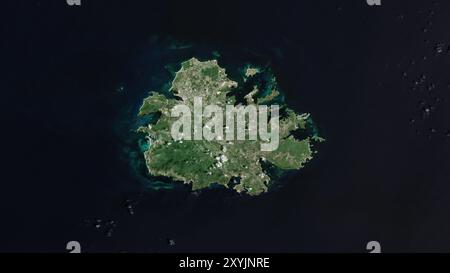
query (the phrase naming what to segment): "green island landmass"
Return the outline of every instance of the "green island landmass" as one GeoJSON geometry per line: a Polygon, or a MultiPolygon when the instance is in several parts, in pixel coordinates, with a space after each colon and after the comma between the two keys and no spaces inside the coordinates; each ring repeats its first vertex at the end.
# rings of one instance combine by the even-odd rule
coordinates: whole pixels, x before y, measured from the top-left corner
{"type": "MultiPolygon", "coordinates": [[[[278,150],[272,151],[261,151],[260,146],[261,140],[214,140],[210,141],[204,140],[176,141],[171,137],[170,128],[176,119],[170,116],[171,109],[176,105],[182,103],[192,107],[194,97],[202,97],[204,104],[214,104],[222,107],[227,104],[260,105],[267,105],[275,100],[280,94],[274,77],[268,92],[263,92],[261,87],[256,84],[248,91],[244,101],[238,103],[233,91],[238,87],[238,83],[228,78],[225,70],[219,66],[216,60],[200,61],[194,57],[181,64],[181,68],[176,74],[170,89],[171,97],[159,92],[152,92],[143,102],[138,115],[142,117],[149,115],[158,115],[157,121],[139,128],[138,132],[145,134],[148,142],[148,147],[144,152],[145,163],[150,174],[154,176],[163,176],[192,185],[192,190],[204,189],[214,184],[219,184],[237,191],[251,195],[258,195],[267,191],[272,182],[270,176],[264,171],[263,164],[268,163],[281,170],[294,170],[302,168],[313,156],[313,142],[324,140],[317,136],[307,136],[302,139],[297,139],[292,132],[305,130],[310,119],[310,114],[298,114],[283,104],[284,114],[280,119],[279,126],[280,130],[278,150]]],[[[254,77],[261,70],[254,68],[247,68],[244,78],[254,77]]]]}

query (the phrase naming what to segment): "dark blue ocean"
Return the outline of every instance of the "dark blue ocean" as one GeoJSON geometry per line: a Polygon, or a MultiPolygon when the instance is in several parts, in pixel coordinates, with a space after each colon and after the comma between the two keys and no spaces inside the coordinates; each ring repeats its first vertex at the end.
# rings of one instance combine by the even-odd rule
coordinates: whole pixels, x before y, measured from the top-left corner
{"type": "Polygon", "coordinates": [[[67,241],[79,241],[84,252],[363,252],[368,241],[377,240],[385,252],[450,250],[449,183],[449,51],[450,38],[447,34],[450,6],[442,0],[437,4],[418,1],[384,1],[381,8],[368,7],[364,1],[293,1],[279,2],[244,1],[218,6],[185,2],[84,1],[81,7],[68,7],[64,1],[15,1],[5,7],[11,16],[5,25],[3,89],[0,105],[3,111],[2,150],[2,224],[0,228],[0,251],[38,252],[64,252],[67,241]],[[315,157],[304,169],[284,175],[280,188],[258,197],[241,196],[229,190],[215,188],[192,194],[187,186],[156,190],[139,162],[141,158],[133,131],[138,124],[136,114],[142,100],[153,90],[159,90],[172,79],[177,62],[194,56],[203,59],[217,57],[221,66],[232,70],[245,63],[267,64],[271,67],[285,96],[286,104],[297,111],[310,113],[326,143],[321,144],[315,157]],[[436,43],[443,43],[442,51],[436,51],[436,43]]]}

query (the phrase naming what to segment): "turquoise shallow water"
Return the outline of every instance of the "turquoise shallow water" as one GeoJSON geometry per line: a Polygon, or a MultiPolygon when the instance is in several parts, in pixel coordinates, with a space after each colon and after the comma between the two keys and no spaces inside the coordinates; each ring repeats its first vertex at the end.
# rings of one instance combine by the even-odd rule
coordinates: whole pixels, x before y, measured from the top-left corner
{"type": "MultiPolygon", "coordinates": [[[[231,55],[226,53],[231,50],[222,46],[221,51],[211,48],[207,50],[205,44],[200,47],[192,43],[185,47],[183,42],[167,39],[161,42],[158,37],[154,37],[154,46],[160,47],[158,60],[164,59],[173,60],[168,63],[161,63],[158,69],[156,60],[148,60],[152,65],[152,78],[155,82],[149,81],[138,84],[131,90],[120,86],[121,96],[130,97],[135,96],[129,101],[131,105],[124,106],[124,109],[134,109],[126,112],[121,116],[120,124],[124,125],[126,129],[122,128],[126,133],[122,134],[124,147],[124,156],[129,158],[128,162],[135,175],[140,177],[141,181],[145,181],[145,188],[158,190],[163,189],[172,189],[180,186],[180,182],[175,182],[168,178],[154,177],[148,174],[143,157],[143,152],[149,148],[151,144],[144,134],[140,134],[133,132],[139,127],[154,123],[159,119],[159,114],[137,117],[138,110],[149,91],[143,90],[152,90],[164,94],[169,97],[174,96],[169,89],[176,72],[180,69],[181,63],[193,57],[198,58],[202,61],[216,59],[221,67],[226,69],[229,79],[238,82],[238,87],[230,94],[236,97],[237,103],[245,103],[245,97],[256,85],[261,89],[253,98],[257,99],[266,96],[276,89],[280,94],[266,103],[270,105],[275,104],[289,107],[284,100],[284,94],[276,82],[276,76],[265,58],[261,57],[253,59],[252,62],[246,61],[239,64],[239,58],[235,61],[229,59],[222,63],[222,56],[231,55]],[[260,72],[249,78],[245,78],[245,70],[248,66],[258,68],[260,72]],[[164,52],[165,56],[160,56],[164,52]],[[159,74],[161,78],[157,80],[159,74]],[[137,145],[132,142],[137,141],[137,145]]],[[[318,130],[312,120],[308,119],[308,129],[300,134],[294,134],[302,139],[318,135],[318,130]]],[[[274,167],[267,166],[267,172],[272,174],[272,184],[282,185],[276,182],[283,176],[281,170],[273,171],[274,167]]],[[[233,56],[246,56],[245,52],[238,54],[232,50],[233,56]]],[[[154,56],[146,52],[145,56],[154,56]]],[[[281,112],[282,118],[285,111],[281,112]]]]}

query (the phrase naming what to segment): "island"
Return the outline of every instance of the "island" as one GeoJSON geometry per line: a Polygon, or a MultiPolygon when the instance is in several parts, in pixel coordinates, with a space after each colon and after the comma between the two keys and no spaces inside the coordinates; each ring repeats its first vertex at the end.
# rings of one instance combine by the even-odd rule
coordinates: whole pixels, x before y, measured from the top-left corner
{"type": "Polygon", "coordinates": [[[145,136],[147,142],[146,149],[143,154],[148,171],[151,176],[162,176],[191,185],[193,191],[209,188],[213,185],[220,185],[238,192],[254,196],[267,192],[273,182],[266,169],[267,165],[283,171],[301,169],[314,155],[314,143],[324,141],[315,134],[311,134],[307,127],[311,125],[312,121],[308,113],[299,114],[285,105],[275,77],[268,68],[256,68],[248,66],[245,70],[241,85],[229,78],[224,68],[220,67],[217,60],[200,61],[196,57],[182,62],[171,84],[170,88],[166,93],[153,91],[144,100],[137,115],[142,118],[150,116],[154,117],[144,126],[139,127],[137,131],[145,136]],[[228,105],[245,106],[280,105],[279,134],[279,143],[274,151],[265,151],[261,149],[262,139],[236,139],[216,138],[212,140],[193,140],[174,139],[171,133],[171,127],[176,121],[171,112],[176,105],[182,104],[193,107],[195,98],[201,98],[204,105],[215,105],[221,107],[228,105]]]}

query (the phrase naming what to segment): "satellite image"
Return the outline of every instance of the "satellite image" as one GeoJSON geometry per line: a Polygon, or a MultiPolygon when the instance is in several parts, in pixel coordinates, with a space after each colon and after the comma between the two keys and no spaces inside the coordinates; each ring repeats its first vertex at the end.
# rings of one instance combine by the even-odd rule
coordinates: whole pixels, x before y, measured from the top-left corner
{"type": "Polygon", "coordinates": [[[173,269],[185,268],[214,270],[230,266],[242,269],[274,269],[282,258],[295,264],[302,254],[319,253],[436,253],[450,252],[450,1],[356,0],[350,1],[228,1],[224,2],[188,1],[16,0],[2,2],[2,96],[1,100],[2,142],[0,253],[7,253],[108,253],[144,253],[149,261],[164,263],[173,269]]]}

